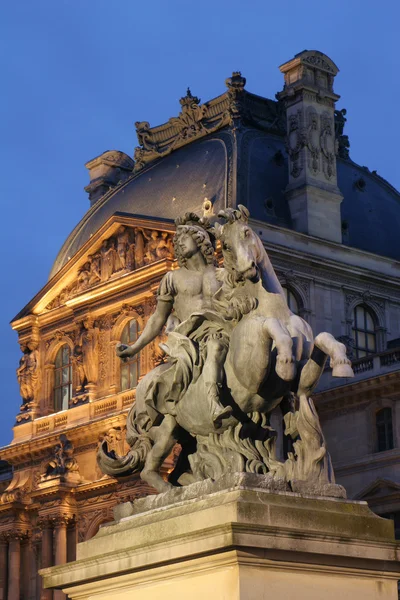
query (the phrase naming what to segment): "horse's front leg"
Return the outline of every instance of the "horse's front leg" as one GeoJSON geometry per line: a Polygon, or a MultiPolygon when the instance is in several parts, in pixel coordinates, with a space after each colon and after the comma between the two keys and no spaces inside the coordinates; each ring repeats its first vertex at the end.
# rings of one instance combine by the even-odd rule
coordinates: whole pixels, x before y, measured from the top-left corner
{"type": "Polygon", "coordinates": [[[145,462],[144,467],[140,474],[140,478],[156,489],[160,493],[167,491],[173,487],[171,483],[167,482],[160,476],[159,471],[163,462],[172,450],[177,440],[176,435],[178,428],[175,418],[171,415],[166,415],[163,420],[160,426],[152,428],[151,433],[154,440],[154,445],[148,453],[145,462]]]}
{"type": "Polygon", "coordinates": [[[314,345],[330,357],[330,365],[332,368],[332,376],[337,377],[350,378],[355,376],[351,366],[351,361],[347,358],[345,345],[337,341],[330,333],[324,332],[318,334],[314,341],[314,345]]]}
{"type": "Polygon", "coordinates": [[[276,372],[281,379],[285,381],[292,381],[295,377],[297,368],[295,358],[293,355],[293,340],[288,330],[279,319],[273,318],[268,318],[264,320],[263,329],[274,342],[277,350],[276,366],[275,368],[276,372]]]}

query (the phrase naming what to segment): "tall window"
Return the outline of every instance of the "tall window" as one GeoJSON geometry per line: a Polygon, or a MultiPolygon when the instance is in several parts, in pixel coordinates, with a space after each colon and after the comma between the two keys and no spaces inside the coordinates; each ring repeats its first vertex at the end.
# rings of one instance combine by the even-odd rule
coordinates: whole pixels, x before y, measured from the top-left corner
{"type": "Polygon", "coordinates": [[[385,407],[376,413],[377,446],[378,452],[393,449],[394,446],[393,441],[393,432],[392,415],[392,411],[390,407],[385,407]]]}
{"type": "MultiPolygon", "coordinates": [[[[120,372],[121,376],[121,391],[136,387],[140,373],[139,372],[139,356],[136,355],[125,362],[121,363],[121,368],[120,372]]],[[[121,341],[123,344],[132,345],[137,340],[138,334],[138,324],[136,320],[132,318],[125,326],[122,333],[121,341]]]]}
{"type": "Polygon", "coordinates": [[[55,374],[54,397],[54,408],[55,412],[68,409],[69,407],[69,402],[72,396],[72,366],[71,351],[68,345],[65,344],[58,350],[55,361],[55,374]]]}
{"type": "Polygon", "coordinates": [[[363,304],[355,307],[353,315],[354,324],[353,327],[353,337],[355,341],[355,349],[356,357],[360,358],[376,352],[376,337],[374,319],[372,314],[363,304]]]}
{"type": "Polygon", "coordinates": [[[283,286],[283,290],[285,294],[287,303],[289,308],[294,314],[298,315],[299,313],[299,304],[295,295],[289,288],[283,286]]]}

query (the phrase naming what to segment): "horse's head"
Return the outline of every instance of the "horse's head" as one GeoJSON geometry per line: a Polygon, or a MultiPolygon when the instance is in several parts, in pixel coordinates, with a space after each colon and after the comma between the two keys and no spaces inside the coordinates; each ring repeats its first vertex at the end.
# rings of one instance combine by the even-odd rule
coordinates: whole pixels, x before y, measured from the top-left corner
{"type": "Polygon", "coordinates": [[[260,274],[258,266],[260,259],[260,243],[258,238],[248,224],[249,211],[243,205],[239,205],[237,210],[229,208],[219,212],[218,216],[225,219],[226,223],[223,225],[216,224],[214,229],[216,237],[221,241],[224,260],[224,267],[230,271],[236,281],[245,281],[246,279],[256,282],[260,279],[260,274]]]}

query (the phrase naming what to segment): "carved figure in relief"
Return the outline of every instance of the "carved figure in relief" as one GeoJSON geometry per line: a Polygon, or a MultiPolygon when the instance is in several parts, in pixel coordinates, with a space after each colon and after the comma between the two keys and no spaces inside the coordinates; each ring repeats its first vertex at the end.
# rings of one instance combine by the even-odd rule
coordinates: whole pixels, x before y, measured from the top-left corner
{"type": "Polygon", "coordinates": [[[123,225],[118,229],[117,236],[117,255],[119,264],[118,265],[117,270],[122,270],[126,268],[127,252],[128,252],[130,239],[129,238],[129,231],[123,225]]]}
{"type": "Polygon", "coordinates": [[[16,373],[20,389],[21,396],[25,404],[34,400],[39,378],[38,367],[39,354],[36,343],[32,341],[25,345],[21,345],[21,348],[23,355],[20,360],[16,373]]]}
{"type": "Polygon", "coordinates": [[[78,275],[77,291],[82,291],[89,287],[91,264],[90,262],[86,262],[79,272],[78,275]]]}
{"type": "Polygon", "coordinates": [[[97,326],[95,326],[91,320],[86,319],[82,322],[79,335],[74,350],[74,356],[78,369],[78,373],[80,381],[81,390],[88,384],[96,383],[97,377],[98,351],[98,347],[99,331],[97,326]]]}
{"type": "Polygon", "coordinates": [[[90,272],[89,285],[93,285],[97,283],[101,280],[101,256],[100,252],[94,253],[96,254],[88,256],[90,263],[90,272]]]}
{"type": "Polygon", "coordinates": [[[134,242],[130,242],[128,248],[126,256],[126,268],[131,271],[135,269],[135,244],[134,242]]]}
{"type": "Polygon", "coordinates": [[[145,242],[144,233],[143,229],[139,228],[134,228],[135,238],[135,262],[136,268],[144,267],[145,262],[145,242]]]}
{"type": "Polygon", "coordinates": [[[244,206],[219,212],[223,225],[216,223],[213,230],[193,214],[177,221],[177,230],[174,240],[175,252],[180,268],[167,274],[161,282],[156,309],[138,340],[130,347],[119,345],[116,353],[122,358],[132,356],[156,337],[172,312],[178,322],[169,333],[163,348],[167,355],[167,362],[156,367],[141,380],[136,391],[136,401],[127,418],[127,441],[131,448],[125,456],[118,456],[103,443],[98,452],[99,463],[104,472],[117,476],[139,471],[143,479],[160,491],[170,489],[172,482],[182,485],[208,478],[217,479],[228,470],[270,474],[270,478],[286,482],[287,489],[305,491],[310,484],[313,492],[322,495],[343,495],[344,489],[335,485],[331,463],[317,415],[310,396],[324,369],[326,359],[330,357],[333,376],[352,377],[353,373],[343,345],[325,331],[314,338],[309,324],[289,310],[284,293],[261,241],[248,224],[249,213],[244,206]],[[285,414],[285,433],[294,439],[294,451],[285,462],[278,460],[275,450],[275,433],[269,425],[270,414],[280,404],[285,414]],[[163,461],[177,442],[182,446],[183,460],[179,461],[168,482],[164,481],[159,472],[163,461]],[[221,241],[224,265],[219,271],[214,265],[213,234],[221,241]]]}
{"type": "Polygon", "coordinates": [[[152,230],[149,236],[144,230],[144,235],[147,241],[145,253],[145,263],[148,264],[155,261],[158,257],[157,252],[159,241],[158,231],[152,230]]]}
{"type": "Polygon", "coordinates": [[[104,240],[101,247],[101,277],[102,281],[106,281],[110,278],[113,273],[115,269],[115,256],[116,254],[114,244],[114,240],[110,238],[109,240],[104,240]]]}
{"type": "Polygon", "coordinates": [[[72,443],[65,434],[60,434],[60,442],[53,448],[53,457],[49,462],[45,472],[45,477],[53,477],[79,471],[78,463],[73,455],[74,451],[74,447],[72,443]]]}
{"type": "Polygon", "coordinates": [[[161,233],[161,238],[158,238],[158,244],[156,248],[156,255],[158,259],[169,258],[173,258],[173,247],[172,240],[167,231],[161,233]]]}
{"type": "Polygon", "coordinates": [[[83,352],[81,343],[80,338],[73,348],[73,361],[78,380],[78,386],[76,391],[79,392],[83,391],[87,382],[86,372],[84,367],[83,360],[83,352]]]}

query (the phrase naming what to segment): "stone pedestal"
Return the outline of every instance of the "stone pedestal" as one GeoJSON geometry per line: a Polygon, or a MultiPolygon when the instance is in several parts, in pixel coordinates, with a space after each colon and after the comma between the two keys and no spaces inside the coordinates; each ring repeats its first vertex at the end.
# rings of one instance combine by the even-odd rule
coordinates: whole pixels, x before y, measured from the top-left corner
{"type": "Polygon", "coordinates": [[[266,476],[232,474],[214,483],[207,481],[119,506],[115,510],[116,522],[103,527],[93,539],[78,545],[76,562],[41,570],[46,586],[63,589],[71,600],[129,600],[191,599],[256,600],[291,597],[323,600],[397,600],[397,580],[400,576],[399,550],[394,538],[392,522],[375,516],[365,503],[296,494],[281,490],[285,487],[272,482],[266,476]]]}

